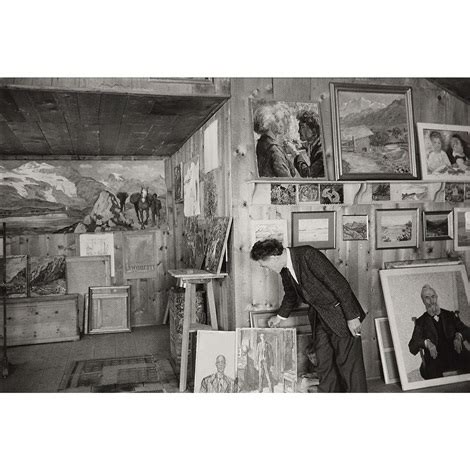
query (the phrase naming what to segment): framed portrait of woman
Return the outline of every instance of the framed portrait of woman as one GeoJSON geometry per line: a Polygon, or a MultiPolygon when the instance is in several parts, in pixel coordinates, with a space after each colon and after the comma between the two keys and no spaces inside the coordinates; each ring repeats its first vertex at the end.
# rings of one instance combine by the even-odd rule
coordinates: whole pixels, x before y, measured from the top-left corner
{"type": "Polygon", "coordinates": [[[326,168],[320,110],[318,103],[312,102],[291,102],[281,101],[251,100],[252,120],[254,137],[256,174],[261,179],[275,180],[280,179],[288,180],[305,178],[312,179],[326,179],[326,168]]]}

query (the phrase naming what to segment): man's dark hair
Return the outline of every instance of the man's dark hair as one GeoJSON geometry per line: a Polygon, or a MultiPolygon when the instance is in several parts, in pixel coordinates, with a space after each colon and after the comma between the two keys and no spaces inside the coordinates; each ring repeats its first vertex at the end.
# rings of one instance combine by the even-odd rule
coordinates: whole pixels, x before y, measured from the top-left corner
{"type": "Polygon", "coordinates": [[[256,242],[253,246],[250,253],[251,259],[255,260],[253,261],[263,260],[270,256],[278,256],[282,254],[284,248],[281,242],[276,239],[264,239],[256,242]]]}
{"type": "Polygon", "coordinates": [[[299,123],[305,123],[308,127],[319,135],[320,133],[320,126],[316,116],[315,115],[312,111],[301,111],[297,116],[299,123]]]}

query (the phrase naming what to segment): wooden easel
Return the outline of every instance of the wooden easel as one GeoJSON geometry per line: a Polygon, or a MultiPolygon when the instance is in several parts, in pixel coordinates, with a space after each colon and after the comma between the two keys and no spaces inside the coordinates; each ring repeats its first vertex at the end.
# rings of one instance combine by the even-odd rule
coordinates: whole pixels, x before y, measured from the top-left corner
{"type": "Polygon", "coordinates": [[[179,388],[180,392],[185,392],[187,384],[188,361],[189,343],[189,335],[191,331],[195,331],[203,329],[218,330],[218,326],[216,308],[214,295],[213,282],[216,279],[222,279],[226,277],[227,273],[215,274],[205,270],[191,269],[176,269],[168,271],[171,276],[185,284],[185,298],[183,318],[183,326],[180,373],[180,383],[179,388]],[[210,316],[210,325],[206,325],[198,323],[191,323],[191,312],[196,310],[196,288],[198,284],[202,284],[206,286],[208,308],[210,316]]]}

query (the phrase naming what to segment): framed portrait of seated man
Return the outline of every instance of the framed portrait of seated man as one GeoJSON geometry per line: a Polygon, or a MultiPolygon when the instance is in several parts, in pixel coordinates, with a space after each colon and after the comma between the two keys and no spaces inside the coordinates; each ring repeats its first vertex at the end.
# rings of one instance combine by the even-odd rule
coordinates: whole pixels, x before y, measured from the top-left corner
{"type": "Polygon", "coordinates": [[[437,264],[421,267],[380,270],[380,276],[393,342],[402,390],[416,389],[470,380],[470,329],[469,284],[465,266],[461,264],[453,265],[442,265],[437,264]]]}

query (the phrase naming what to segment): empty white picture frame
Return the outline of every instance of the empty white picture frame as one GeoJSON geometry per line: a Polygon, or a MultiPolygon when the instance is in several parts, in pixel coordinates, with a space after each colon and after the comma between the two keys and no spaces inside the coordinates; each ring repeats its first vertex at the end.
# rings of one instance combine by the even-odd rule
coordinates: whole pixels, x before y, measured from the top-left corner
{"type": "Polygon", "coordinates": [[[375,318],[375,323],[378,343],[385,384],[390,384],[399,382],[399,376],[391,334],[388,318],[383,317],[381,318],[375,318]]]}

